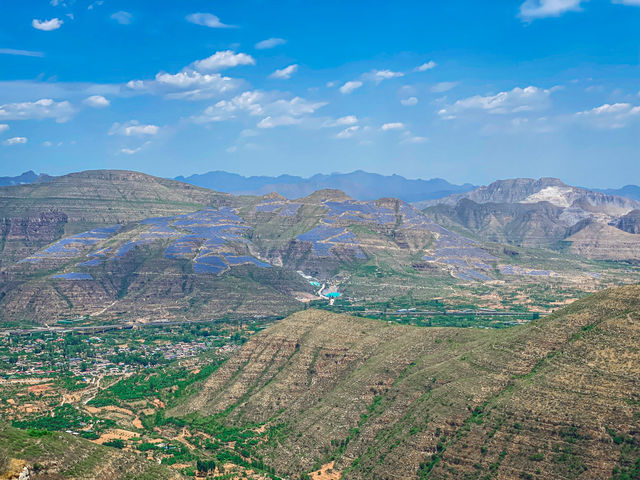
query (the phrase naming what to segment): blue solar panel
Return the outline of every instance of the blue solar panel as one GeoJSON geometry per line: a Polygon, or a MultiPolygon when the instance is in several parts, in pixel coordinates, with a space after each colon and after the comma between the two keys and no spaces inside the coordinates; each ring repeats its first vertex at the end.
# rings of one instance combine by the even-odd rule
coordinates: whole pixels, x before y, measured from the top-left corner
{"type": "Polygon", "coordinates": [[[52,276],[52,278],[58,279],[77,280],[93,280],[93,278],[90,274],[86,273],[82,273],[70,272],[69,273],[57,274],[52,276]]]}

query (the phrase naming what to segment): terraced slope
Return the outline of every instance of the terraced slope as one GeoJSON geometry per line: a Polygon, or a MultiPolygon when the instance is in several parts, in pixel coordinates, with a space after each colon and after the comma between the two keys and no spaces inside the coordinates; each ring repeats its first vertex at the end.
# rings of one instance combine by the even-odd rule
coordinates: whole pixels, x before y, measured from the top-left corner
{"type": "Polygon", "coordinates": [[[283,475],[296,476],[332,462],[345,478],[589,478],[637,478],[640,455],[640,286],[604,291],[525,326],[499,331],[407,327],[310,310],[298,313],[270,327],[245,345],[241,351],[206,381],[200,392],[169,413],[190,422],[211,417],[235,427],[245,428],[264,423],[269,438],[256,447],[256,454],[283,475]]]}
{"type": "Polygon", "coordinates": [[[0,455],[10,460],[6,465],[0,467],[0,478],[17,478],[25,465],[29,470],[31,480],[93,479],[128,480],[177,480],[184,477],[162,466],[146,461],[142,456],[111,448],[103,447],[82,439],[64,433],[37,431],[24,431],[0,424],[0,455]]]}
{"type": "Polygon", "coordinates": [[[67,234],[79,233],[95,227],[135,221],[150,217],[180,214],[197,210],[206,206],[216,206],[228,203],[229,196],[183,183],[129,171],[100,170],[75,173],[59,177],[52,177],[46,182],[4,187],[0,187],[0,265],[6,265],[27,255],[67,234]]]}
{"type": "MultiPolygon", "coordinates": [[[[277,195],[254,197],[211,196],[219,205],[205,207],[195,212],[116,223],[67,236],[27,255],[0,271],[0,318],[43,320],[82,315],[120,317],[160,316],[165,318],[240,315],[287,314],[303,306],[296,299],[317,292],[307,281],[311,277],[326,282],[348,278],[348,271],[384,256],[390,270],[406,277],[409,269],[418,276],[467,281],[491,281],[497,259],[471,240],[442,228],[405,202],[393,198],[360,203],[337,191],[325,190],[291,202],[277,195]]],[[[125,197],[140,197],[148,194],[126,191],[125,197]]]]}

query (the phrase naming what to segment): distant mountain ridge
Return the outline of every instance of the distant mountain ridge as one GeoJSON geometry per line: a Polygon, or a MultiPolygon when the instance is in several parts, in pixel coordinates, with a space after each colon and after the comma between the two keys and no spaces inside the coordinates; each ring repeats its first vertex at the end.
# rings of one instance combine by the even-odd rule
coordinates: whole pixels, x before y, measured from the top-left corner
{"type": "Polygon", "coordinates": [[[590,189],[592,190],[604,193],[611,195],[615,195],[624,197],[640,201],[640,186],[634,185],[627,185],[617,189],[590,189]]]}
{"type": "Polygon", "coordinates": [[[629,198],[568,185],[556,178],[517,178],[497,181],[469,192],[451,195],[442,199],[420,202],[415,205],[427,207],[424,211],[435,221],[446,227],[460,229],[467,235],[480,237],[484,240],[510,243],[523,246],[545,247],[567,243],[571,251],[590,258],[623,260],[640,258],[640,237],[637,233],[637,212],[640,207],[640,202],[629,198]]]}
{"type": "Polygon", "coordinates": [[[34,171],[30,170],[25,172],[20,175],[11,177],[11,176],[0,177],[0,186],[11,186],[25,184],[29,184],[47,180],[53,178],[46,174],[36,174],[34,171]]]}
{"type": "Polygon", "coordinates": [[[358,170],[350,173],[317,174],[309,178],[287,175],[281,175],[277,177],[261,176],[246,177],[222,171],[216,171],[188,176],[177,176],[175,180],[219,191],[236,194],[262,195],[275,192],[290,199],[305,197],[318,190],[327,189],[338,189],[357,200],[366,201],[386,197],[398,198],[404,201],[409,202],[440,198],[450,195],[470,191],[476,187],[470,184],[454,185],[443,179],[435,178],[427,180],[406,178],[398,175],[387,176],[358,170]]]}

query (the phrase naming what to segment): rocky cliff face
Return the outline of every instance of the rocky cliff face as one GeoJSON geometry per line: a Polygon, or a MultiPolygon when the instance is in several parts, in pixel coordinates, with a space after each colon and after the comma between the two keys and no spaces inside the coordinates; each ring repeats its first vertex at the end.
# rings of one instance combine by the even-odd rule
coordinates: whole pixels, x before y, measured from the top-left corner
{"type": "Polygon", "coordinates": [[[634,210],[620,218],[616,225],[617,228],[631,234],[640,234],[640,210],[634,210]]]}
{"type": "Polygon", "coordinates": [[[13,218],[0,218],[0,267],[3,267],[28,256],[44,246],[62,237],[68,220],[67,215],[59,211],[52,210],[41,212],[32,216],[13,218]]]}

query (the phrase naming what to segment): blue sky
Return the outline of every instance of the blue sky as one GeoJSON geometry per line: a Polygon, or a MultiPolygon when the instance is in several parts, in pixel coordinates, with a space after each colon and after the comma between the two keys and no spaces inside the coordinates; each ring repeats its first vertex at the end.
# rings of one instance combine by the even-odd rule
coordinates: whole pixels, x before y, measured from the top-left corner
{"type": "Polygon", "coordinates": [[[443,177],[453,182],[487,183],[498,178],[556,176],[576,185],[611,187],[640,182],[640,0],[401,1],[393,2],[350,1],[238,0],[234,1],[4,0],[0,22],[0,175],[14,175],[28,169],[55,174],[94,168],[125,168],[169,177],[220,169],[248,175],[310,174],[360,169],[415,178],[443,177]]]}

